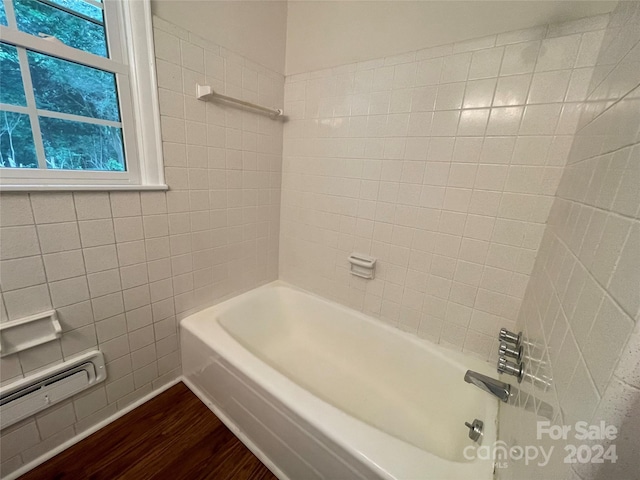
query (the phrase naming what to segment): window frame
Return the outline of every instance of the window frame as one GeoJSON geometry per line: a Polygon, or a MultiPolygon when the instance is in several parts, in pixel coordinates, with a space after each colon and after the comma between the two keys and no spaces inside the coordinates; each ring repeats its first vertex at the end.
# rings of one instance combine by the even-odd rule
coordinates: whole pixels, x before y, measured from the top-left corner
{"type": "MultiPolygon", "coordinates": [[[[58,41],[38,37],[18,30],[16,22],[13,0],[4,0],[8,26],[0,26],[0,41],[17,47],[27,102],[27,108],[2,104],[2,110],[29,113],[39,165],[44,157],[44,153],[33,90],[26,60],[27,49],[115,74],[126,166],[126,172],[109,171],[63,170],[40,168],[0,168],[0,191],[37,190],[168,190],[164,180],[159,104],[158,99],[150,0],[103,0],[104,19],[109,58],[103,57],[68,46],[58,41]]],[[[43,116],[73,120],[87,121],[86,117],[48,112],[43,116]]],[[[104,125],[110,122],[100,120],[94,123],[104,125]]],[[[45,0],[45,4],[56,5],[45,0]]]]}

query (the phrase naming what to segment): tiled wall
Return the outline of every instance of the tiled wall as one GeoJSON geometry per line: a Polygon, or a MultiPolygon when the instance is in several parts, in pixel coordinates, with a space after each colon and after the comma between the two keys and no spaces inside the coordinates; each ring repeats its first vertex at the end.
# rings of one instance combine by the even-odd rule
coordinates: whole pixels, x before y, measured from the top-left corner
{"type": "Polygon", "coordinates": [[[12,320],[55,307],[64,330],[62,339],[1,359],[2,385],[96,347],[106,355],[108,381],[3,431],[1,442],[3,476],[129,405],[181,374],[177,322],[186,315],[228,296],[277,278],[282,124],[262,116],[195,100],[195,82],[208,82],[219,90],[270,105],[282,105],[284,77],[154,17],[156,56],[168,192],[3,194],[0,199],[1,321],[12,320]]]}
{"type": "MultiPolygon", "coordinates": [[[[589,91],[588,101],[580,117],[578,129],[551,213],[540,251],[517,324],[534,347],[529,349],[528,367],[536,379],[548,378],[552,387],[543,390],[539,381],[534,388],[531,377],[521,385],[522,391],[517,406],[502,406],[500,420],[501,438],[510,445],[555,445],[554,463],[544,469],[511,461],[508,469],[499,470],[500,477],[519,480],[542,478],[557,479],[577,478],[562,461],[564,457],[563,443],[536,440],[536,421],[551,417],[556,423],[573,426],[579,419],[596,425],[602,420],[619,428],[620,436],[611,442],[617,446],[618,462],[599,465],[590,463],[574,466],[579,478],[638,478],[640,442],[637,437],[640,426],[640,323],[640,114],[640,3],[622,1],[611,16],[589,91]]],[[[573,429],[567,442],[578,445],[586,442],[573,439],[573,429]]]]}
{"type": "Polygon", "coordinates": [[[291,120],[285,125],[280,270],[281,278],[380,318],[411,333],[487,358],[496,353],[495,336],[500,326],[513,327],[527,286],[552,202],[567,157],[608,18],[604,16],[568,23],[512,32],[386,58],[287,77],[285,87],[285,108],[291,120]],[[369,282],[350,275],[347,256],[353,251],[366,253],[378,258],[376,279],[369,282]]]}

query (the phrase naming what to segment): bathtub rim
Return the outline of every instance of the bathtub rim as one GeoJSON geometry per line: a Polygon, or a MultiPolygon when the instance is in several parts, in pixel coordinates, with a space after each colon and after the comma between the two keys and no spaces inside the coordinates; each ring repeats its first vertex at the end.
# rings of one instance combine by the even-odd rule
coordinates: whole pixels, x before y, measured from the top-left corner
{"type": "MultiPolygon", "coordinates": [[[[219,356],[268,393],[279,400],[294,413],[312,423],[319,432],[385,479],[415,478],[427,468],[437,467],[436,478],[459,478],[471,474],[473,478],[493,479],[493,461],[477,460],[469,462],[455,462],[414,446],[366,423],[318,397],[275,368],[265,362],[235,339],[220,322],[220,316],[230,309],[265,290],[281,287],[309,296],[371,324],[414,344],[418,348],[425,349],[451,363],[461,370],[472,368],[489,375],[492,371],[487,363],[459,352],[417,337],[360,312],[280,280],[275,280],[184,318],[180,323],[180,328],[184,328],[219,356]],[[330,421],[312,422],[319,412],[330,417],[330,421]],[[336,424],[349,426],[339,432],[327,426],[336,424]],[[376,445],[371,438],[385,439],[384,445],[376,445]],[[409,458],[399,457],[389,452],[402,453],[409,458]],[[291,402],[282,401],[282,396],[291,402]]],[[[486,443],[495,442],[497,435],[498,402],[487,399],[485,405],[485,426],[489,423],[492,427],[485,435],[486,443]]],[[[183,372],[183,376],[188,379],[188,372],[183,372]]],[[[209,405],[211,398],[204,402],[209,405]]],[[[188,382],[195,387],[193,381],[188,382]]]]}

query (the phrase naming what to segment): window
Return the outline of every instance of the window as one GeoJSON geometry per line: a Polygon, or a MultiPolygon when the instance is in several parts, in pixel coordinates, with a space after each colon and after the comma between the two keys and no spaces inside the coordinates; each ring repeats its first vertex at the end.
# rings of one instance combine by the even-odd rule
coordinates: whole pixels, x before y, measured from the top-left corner
{"type": "Polygon", "coordinates": [[[4,190],[35,189],[92,189],[165,188],[163,179],[158,105],[154,67],[149,0],[0,0],[0,187],[4,190]]]}

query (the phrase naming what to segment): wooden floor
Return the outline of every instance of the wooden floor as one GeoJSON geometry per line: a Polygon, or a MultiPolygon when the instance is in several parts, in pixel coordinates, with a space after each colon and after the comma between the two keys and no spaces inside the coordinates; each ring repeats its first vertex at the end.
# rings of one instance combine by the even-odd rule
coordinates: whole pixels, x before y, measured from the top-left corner
{"type": "Polygon", "coordinates": [[[154,479],[217,479],[259,480],[276,478],[221,422],[182,382],[151,400],[21,477],[21,480],[66,479],[72,480],[89,479],[129,479],[133,480],[154,479]]]}

